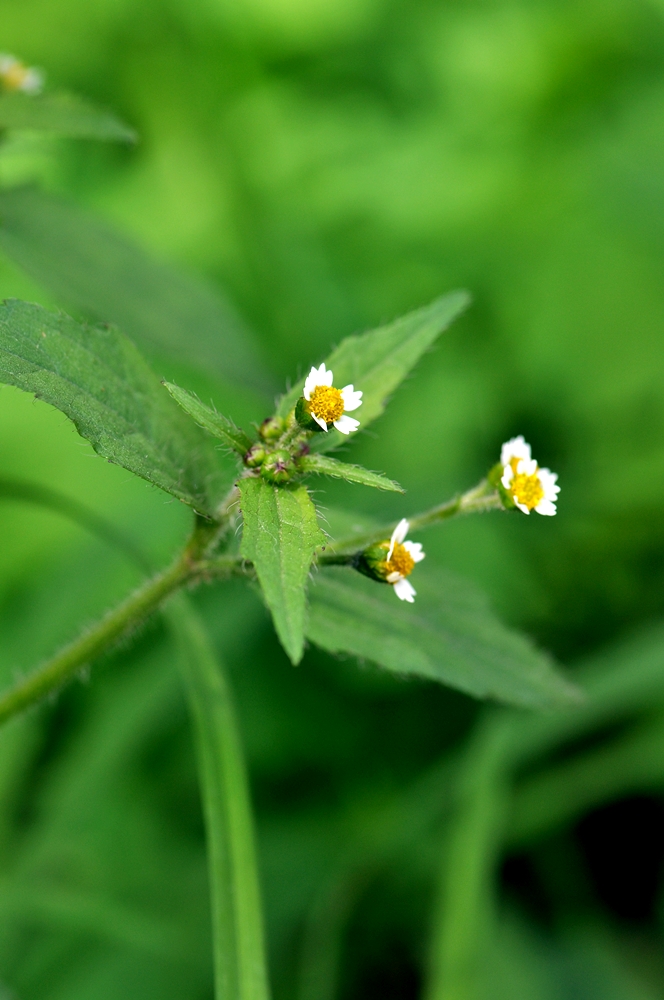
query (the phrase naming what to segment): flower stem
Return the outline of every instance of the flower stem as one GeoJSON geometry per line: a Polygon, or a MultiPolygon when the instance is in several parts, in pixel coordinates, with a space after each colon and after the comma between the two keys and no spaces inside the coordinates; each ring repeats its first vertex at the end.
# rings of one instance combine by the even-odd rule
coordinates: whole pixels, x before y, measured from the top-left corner
{"type": "MultiPolygon", "coordinates": [[[[409,533],[415,532],[460,515],[503,509],[503,505],[497,492],[491,484],[485,479],[472,489],[456,497],[421,514],[409,518],[409,533]]],[[[350,554],[355,553],[389,537],[396,526],[397,521],[360,535],[354,535],[329,544],[330,551],[320,554],[317,561],[321,565],[346,564],[351,561],[350,554]]]]}

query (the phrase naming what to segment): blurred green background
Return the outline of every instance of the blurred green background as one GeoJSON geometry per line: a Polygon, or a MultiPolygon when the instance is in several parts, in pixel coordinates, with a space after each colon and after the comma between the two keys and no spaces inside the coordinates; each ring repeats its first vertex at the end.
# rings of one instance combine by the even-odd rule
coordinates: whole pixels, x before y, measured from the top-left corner
{"type": "MultiPolygon", "coordinates": [[[[637,675],[631,636],[654,627],[664,605],[664,2],[529,0],[0,0],[0,47],[46,69],[51,85],[77,91],[120,114],[141,136],[134,149],[15,135],[0,158],[0,183],[36,182],[105,217],[156,254],[222,287],[254,333],[277,391],[347,334],[380,323],[461,285],[471,290],[475,303],[401,389],[385,417],[348,447],[348,456],[401,481],[409,490],[405,501],[356,487],[319,484],[318,504],[398,518],[473,485],[496,460],[501,441],[523,432],[540,462],[559,472],[562,489],[556,520],[495,514],[450,524],[423,538],[428,556],[478,581],[507,622],[524,629],[568,666],[593,656],[598,677],[612,656],[637,675]]],[[[421,824],[409,796],[424,773],[463,754],[483,707],[459,694],[309,651],[299,668],[289,666],[257,597],[239,585],[207,589],[197,597],[235,684],[256,807],[275,1000],[408,1000],[422,995],[430,955],[434,901],[446,844],[443,819],[421,824]],[[413,837],[392,853],[371,847],[375,865],[356,862],[358,847],[400,807],[413,837]]],[[[9,996],[25,1000],[211,998],[211,957],[203,830],[186,708],[168,639],[156,623],[57,701],[0,731],[0,976],[9,996]]],[[[498,852],[494,890],[505,939],[483,998],[645,1000],[664,996],[664,748],[661,689],[634,702],[632,715],[528,764],[537,773],[593,759],[598,767],[566,815],[498,852]],[[646,723],[655,735],[622,783],[623,742],[646,723]]],[[[77,633],[138,580],[123,558],[54,514],[5,501],[0,507],[0,672],[4,684],[77,633]]],[[[186,534],[189,514],[182,506],[98,458],[60,414],[12,389],[0,391],[0,472],[55,486],[122,525],[161,563],[186,534]]],[[[270,402],[192,371],[179,378],[240,420],[262,419],[270,402]]],[[[0,258],[0,295],[59,303],[0,258]]],[[[664,640],[655,627],[644,642],[664,685],[664,640]]],[[[570,786],[564,780],[557,793],[564,814],[570,786]]]]}

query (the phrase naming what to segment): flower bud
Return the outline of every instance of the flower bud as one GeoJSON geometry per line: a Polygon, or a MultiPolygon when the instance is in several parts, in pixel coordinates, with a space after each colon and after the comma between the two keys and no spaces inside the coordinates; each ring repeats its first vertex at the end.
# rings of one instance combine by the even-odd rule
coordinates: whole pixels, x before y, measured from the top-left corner
{"type": "Polygon", "coordinates": [[[489,472],[487,476],[487,480],[497,491],[504,508],[510,510],[517,509],[512,497],[508,490],[504,487],[501,480],[505,469],[501,463],[497,463],[489,472]]]}
{"type": "Polygon", "coordinates": [[[279,449],[268,454],[263,463],[261,470],[261,475],[268,481],[278,485],[285,484],[290,480],[295,468],[292,457],[289,452],[284,449],[279,449]]]}
{"type": "Polygon", "coordinates": [[[323,432],[324,428],[321,427],[312,416],[309,410],[309,405],[307,401],[304,397],[300,397],[295,408],[295,418],[298,424],[304,429],[311,432],[323,432]]]}
{"type": "Polygon", "coordinates": [[[286,428],[286,422],[280,417],[274,416],[264,420],[261,424],[258,431],[262,439],[269,442],[276,441],[284,432],[286,428]]]}
{"type": "Polygon", "coordinates": [[[362,552],[355,566],[357,570],[370,578],[379,582],[387,582],[386,578],[388,574],[387,557],[389,551],[390,543],[388,539],[371,546],[362,552]]]}
{"type": "Polygon", "coordinates": [[[261,466],[265,459],[267,454],[263,445],[259,442],[253,444],[244,457],[244,462],[248,467],[253,468],[261,466]]]}

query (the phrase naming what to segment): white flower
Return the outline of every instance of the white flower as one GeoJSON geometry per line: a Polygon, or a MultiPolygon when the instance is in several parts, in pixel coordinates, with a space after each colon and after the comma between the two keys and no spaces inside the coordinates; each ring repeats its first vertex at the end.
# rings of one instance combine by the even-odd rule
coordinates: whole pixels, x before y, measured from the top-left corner
{"type": "Polygon", "coordinates": [[[510,440],[502,445],[501,452],[500,463],[504,466],[510,465],[515,460],[523,459],[527,461],[531,461],[531,449],[529,444],[525,442],[524,437],[520,435],[510,440]]]}
{"type": "Polygon", "coordinates": [[[303,395],[308,404],[309,413],[324,432],[328,430],[328,425],[332,424],[337,430],[346,435],[356,430],[361,422],[345,414],[358,408],[362,402],[362,391],[356,391],[351,383],[340,390],[333,387],[333,372],[327,370],[324,362],[318,369],[313,366],[305,381],[303,395]]]}
{"type": "Polygon", "coordinates": [[[387,574],[386,578],[387,582],[393,585],[396,596],[401,599],[413,604],[416,591],[406,578],[410,575],[416,563],[421,562],[425,557],[421,544],[405,540],[409,529],[409,521],[404,518],[398,524],[392,534],[386,561],[387,574]]]}
{"type": "Polygon", "coordinates": [[[531,458],[531,449],[521,435],[505,443],[501,450],[501,462],[503,466],[502,485],[510,494],[517,508],[528,515],[532,509],[545,516],[552,516],[556,514],[556,501],[561,488],[557,486],[557,475],[546,468],[540,468],[535,460],[531,458]]]}
{"type": "Polygon", "coordinates": [[[12,55],[4,53],[0,55],[0,82],[6,90],[23,92],[32,95],[38,94],[42,89],[44,81],[43,75],[38,69],[31,67],[26,67],[22,62],[12,55]]]}

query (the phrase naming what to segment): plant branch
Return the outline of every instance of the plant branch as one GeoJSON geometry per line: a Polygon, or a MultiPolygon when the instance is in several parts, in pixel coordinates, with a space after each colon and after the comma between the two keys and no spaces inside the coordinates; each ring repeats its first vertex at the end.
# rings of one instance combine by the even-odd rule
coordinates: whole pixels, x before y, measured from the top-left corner
{"type": "MultiPolygon", "coordinates": [[[[482,480],[475,488],[427,511],[409,518],[409,533],[413,533],[457,516],[503,509],[503,505],[497,492],[487,480],[482,480]]],[[[352,554],[365,549],[369,546],[390,537],[398,522],[393,522],[366,533],[351,536],[329,544],[329,550],[319,555],[317,560],[320,565],[329,565],[348,564],[352,562],[352,554]]]]}
{"type": "MultiPolygon", "coordinates": [[[[184,585],[202,577],[204,572],[206,552],[219,526],[197,518],[196,526],[187,545],[170,566],[147,581],[117,607],[52,658],[0,696],[0,724],[62,686],[82,668],[102,654],[112,645],[142,622],[161,605],[164,600],[184,585]]],[[[222,575],[221,566],[216,575],[222,575]]]]}

